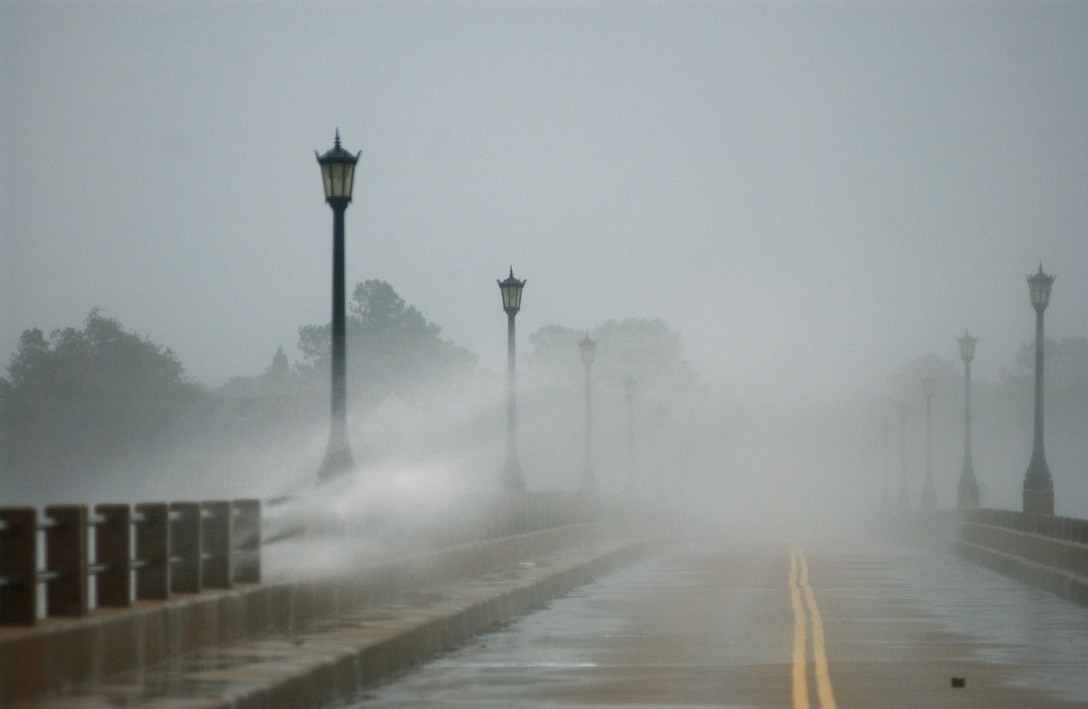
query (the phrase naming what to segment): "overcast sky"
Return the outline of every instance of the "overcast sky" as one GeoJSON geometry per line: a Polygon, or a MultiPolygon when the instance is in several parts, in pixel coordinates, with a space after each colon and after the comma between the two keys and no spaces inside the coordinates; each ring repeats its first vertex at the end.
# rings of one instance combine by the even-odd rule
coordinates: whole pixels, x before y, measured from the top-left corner
{"type": "Polygon", "coordinates": [[[524,348],[529,333],[549,323],[588,329],[610,318],[661,317],[684,335],[690,360],[707,379],[738,398],[813,399],[859,387],[877,387],[905,360],[929,351],[952,359],[965,326],[979,336],[975,373],[993,377],[1034,334],[1025,278],[1039,264],[1057,276],[1046,328],[1050,337],[1088,336],[1088,3],[532,2],[156,2],[0,2],[0,232],[0,360],[7,363],[22,329],[80,326],[92,306],[176,352],[192,376],[209,385],[265,370],[280,345],[296,360],[297,327],[329,319],[332,213],[324,202],[314,152],[330,149],[337,126],[346,149],[363,152],[347,221],[347,283],[381,278],[490,367],[503,367],[506,332],[496,280],[508,271],[528,280],[517,328],[524,348]]]}

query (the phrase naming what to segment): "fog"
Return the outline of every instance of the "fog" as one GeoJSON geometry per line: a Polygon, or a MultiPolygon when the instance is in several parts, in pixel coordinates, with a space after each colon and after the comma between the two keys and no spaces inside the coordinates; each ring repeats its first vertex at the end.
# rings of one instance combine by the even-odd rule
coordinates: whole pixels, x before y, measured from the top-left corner
{"type": "MultiPolygon", "coordinates": [[[[955,341],[967,328],[980,339],[973,366],[974,464],[986,506],[1016,508],[1032,444],[1030,364],[1017,359],[1035,336],[1025,277],[1040,266],[1057,275],[1045,327],[1055,346],[1088,338],[1088,83],[1088,7],[1080,3],[398,3],[1,3],[0,8],[0,363],[12,361],[24,330],[79,328],[92,308],[174,353],[218,420],[194,414],[171,429],[170,441],[90,476],[4,474],[3,503],[294,495],[346,515],[384,501],[422,501],[496,489],[506,441],[506,324],[495,282],[510,269],[527,280],[518,323],[518,449],[530,490],[576,490],[584,472],[584,375],[576,339],[588,331],[601,342],[593,370],[593,464],[601,492],[622,496],[633,479],[637,496],[734,529],[833,534],[884,516],[899,490],[904,459],[911,500],[917,506],[927,458],[921,376],[934,375],[932,466],[940,506],[952,507],[963,454],[963,369],[955,341]],[[328,434],[327,392],[302,388],[272,423],[245,418],[255,399],[228,393],[232,380],[262,376],[281,347],[293,370],[312,364],[298,347],[300,327],[328,323],[332,214],[324,202],[313,151],[327,151],[337,128],[348,151],[363,151],[346,220],[348,286],[380,278],[477,362],[457,375],[428,372],[377,396],[371,380],[349,378],[349,434],[359,474],[340,495],[312,490],[328,434]],[[677,346],[617,336],[608,323],[662,323],[677,346]],[[572,333],[568,348],[531,337],[551,325],[572,333]],[[629,416],[624,377],[640,381],[629,416]],[[250,428],[217,439],[215,432],[243,419],[250,428]],[[911,411],[902,432],[895,411],[901,402],[911,411]]],[[[1072,357],[1048,383],[1047,451],[1061,514],[1088,517],[1088,359],[1072,357]]]]}

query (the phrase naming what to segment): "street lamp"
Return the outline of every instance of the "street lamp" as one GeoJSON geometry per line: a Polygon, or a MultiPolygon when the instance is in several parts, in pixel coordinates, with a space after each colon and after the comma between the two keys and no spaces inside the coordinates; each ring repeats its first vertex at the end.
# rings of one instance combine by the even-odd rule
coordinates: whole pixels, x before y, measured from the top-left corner
{"type": "Polygon", "coordinates": [[[330,435],[325,455],[317,476],[320,483],[351,471],[355,466],[348,442],[346,427],[345,298],[344,213],[352,198],[354,170],[361,153],[353,155],[341,147],[337,128],[334,147],[323,155],[315,155],[321,168],[325,197],[334,214],[333,243],[331,377],[330,407],[331,411],[330,435]]]}
{"type": "Polygon", "coordinates": [[[907,515],[910,511],[910,505],[907,476],[906,445],[906,427],[909,411],[908,407],[905,403],[901,403],[898,408],[900,423],[901,483],[897,506],[897,510],[900,515],[907,515]]]}
{"type": "Polygon", "coordinates": [[[971,438],[972,429],[971,414],[971,363],[973,359],[977,338],[971,336],[965,329],[965,335],[957,340],[965,367],[964,422],[964,448],[963,465],[957,488],[957,509],[977,508],[979,504],[979,487],[973,470],[971,438]]]}
{"type": "Polygon", "coordinates": [[[1031,301],[1036,313],[1035,383],[1034,418],[1034,432],[1033,451],[1026,473],[1023,488],[1023,512],[1028,513],[1054,515],[1054,494],[1052,477],[1046,460],[1044,448],[1044,311],[1049,303],[1051,288],[1055,277],[1043,273],[1041,261],[1038,272],[1027,277],[1031,301]]]}
{"type": "Polygon", "coordinates": [[[627,403],[628,425],[628,462],[627,493],[629,497],[634,497],[637,495],[635,475],[634,454],[633,415],[633,402],[637,392],[638,380],[633,376],[628,376],[624,381],[624,389],[627,403]]]}
{"type": "Polygon", "coordinates": [[[581,352],[582,360],[585,366],[586,375],[585,384],[585,465],[584,474],[581,484],[581,491],[586,492],[596,492],[597,486],[592,464],[592,427],[591,384],[591,366],[594,360],[597,342],[590,338],[587,330],[585,337],[578,342],[581,352]]]}
{"type": "Polygon", "coordinates": [[[503,307],[508,317],[508,396],[507,419],[507,452],[500,484],[501,490],[516,492],[524,491],[526,487],[516,448],[516,358],[515,335],[515,317],[519,310],[523,287],[527,281],[516,279],[513,275],[511,266],[509,277],[498,282],[502,297],[503,307]]]}
{"type": "Polygon", "coordinates": [[[926,400],[926,475],[921,495],[920,510],[932,511],[937,509],[937,499],[932,470],[932,400],[935,390],[936,380],[931,376],[927,376],[922,379],[923,390],[926,400]]]}

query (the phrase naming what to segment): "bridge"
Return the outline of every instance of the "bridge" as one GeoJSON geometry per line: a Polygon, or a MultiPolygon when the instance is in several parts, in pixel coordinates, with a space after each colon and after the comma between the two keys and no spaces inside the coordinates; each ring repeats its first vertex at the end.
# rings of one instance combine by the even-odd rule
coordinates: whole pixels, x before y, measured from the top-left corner
{"type": "Polygon", "coordinates": [[[391,511],[359,520],[336,520],[296,500],[249,500],[0,509],[0,705],[15,707],[190,707],[710,705],[819,707],[1084,706],[1088,698],[1088,521],[999,510],[921,513],[870,527],[849,541],[797,538],[742,540],[728,531],[690,523],[679,514],[602,496],[524,493],[464,498],[438,512],[406,519],[391,511]]]}

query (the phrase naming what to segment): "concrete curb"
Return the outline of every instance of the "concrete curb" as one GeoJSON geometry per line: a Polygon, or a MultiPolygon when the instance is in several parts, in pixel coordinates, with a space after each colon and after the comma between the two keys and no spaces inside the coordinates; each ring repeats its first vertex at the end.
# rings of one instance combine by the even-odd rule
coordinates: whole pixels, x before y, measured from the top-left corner
{"type": "Polygon", "coordinates": [[[204,709],[306,709],[341,702],[475,636],[543,604],[607,570],[630,562],[648,551],[647,542],[628,542],[606,546],[593,544],[560,552],[539,550],[508,566],[473,578],[463,578],[404,592],[391,602],[368,604],[292,631],[200,650],[153,671],[137,673],[82,691],[21,702],[14,707],[45,709],[89,709],[93,707],[128,706],[204,709]]]}

